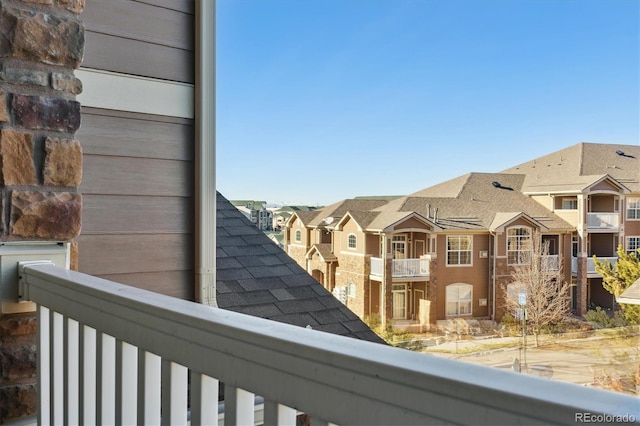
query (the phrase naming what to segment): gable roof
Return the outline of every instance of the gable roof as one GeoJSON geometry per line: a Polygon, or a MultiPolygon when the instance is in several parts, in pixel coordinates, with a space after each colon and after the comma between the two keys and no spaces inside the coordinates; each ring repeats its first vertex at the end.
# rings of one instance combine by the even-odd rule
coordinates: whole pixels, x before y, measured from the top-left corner
{"type": "Polygon", "coordinates": [[[616,300],[618,303],[631,304],[635,304],[640,305],[640,278],[639,278],[621,294],[616,300]]]}
{"type": "Polygon", "coordinates": [[[522,189],[523,193],[582,191],[607,175],[632,192],[640,194],[640,146],[628,145],[588,143],[583,142],[566,148],[518,165],[503,171],[503,173],[514,173],[523,174],[525,178],[522,189]]]}
{"type": "Polygon", "coordinates": [[[218,192],[217,197],[217,301],[220,308],[303,327],[310,326],[314,329],[380,343],[385,343],[370,328],[313,278],[291,258],[248,220],[227,200],[218,192]]]}
{"type": "Polygon", "coordinates": [[[391,202],[377,209],[382,212],[416,212],[442,229],[448,230],[485,231],[492,229],[495,220],[501,221],[506,214],[511,216],[524,212],[532,219],[549,229],[572,229],[571,225],[528,196],[520,192],[525,176],[513,174],[495,173],[470,173],[422,190],[391,202]]]}
{"type": "Polygon", "coordinates": [[[383,198],[379,199],[346,199],[333,204],[316,211],[318,214],[314,219],[309,222],[309,226],[316,227],[323,226],[332,222],[326,222],[326,218],[331,218],[336,221],[340,219],[348,212],[367,212],[385,204],[389,202],[388,199],[383,198]]]}

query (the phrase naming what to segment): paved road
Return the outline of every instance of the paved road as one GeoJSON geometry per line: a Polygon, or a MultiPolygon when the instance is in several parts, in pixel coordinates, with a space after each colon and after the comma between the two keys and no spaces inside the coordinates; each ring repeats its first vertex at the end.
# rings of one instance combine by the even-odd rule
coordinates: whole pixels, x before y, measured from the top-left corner
{"type": "MultiPolygon", "coordinates": [[[[638,335],[632,337],[620,338],[598,336],[578,339],[564,339],[545,343],[537,348],[533,348],[533,339],[529,338],[526,353],[526,368],[522,367],[523,372],[562,381],[585,385],[590,385],[605,373],[615,376],[635,373],[640,361],[638,346],[638,335]]],[[[474,346],[479,348],[481,352],[456,354],[456,342],[449,342],[429,348],[425,352],[444,357],[494,367],[512,369],[516,357],[523,364],[524,355],[520,347],[521,338],[496,338],[494,339],[462,341],[457,342],[458,352],[465,352],[474,346]],[[509,344],[516,344],[517,347],[482,351],[482,345],[509,344]]]]}

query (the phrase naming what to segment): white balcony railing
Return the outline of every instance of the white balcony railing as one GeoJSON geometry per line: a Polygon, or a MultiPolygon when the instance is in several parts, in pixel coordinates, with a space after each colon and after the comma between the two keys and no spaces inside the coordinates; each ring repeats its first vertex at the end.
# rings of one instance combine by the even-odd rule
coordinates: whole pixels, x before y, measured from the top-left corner
{"type": "MultiPolygon", "coordinates": [[[[430,258],[420,258],[418,259],[392,259],[392,277],[430,277],[430,258]]],[[[382,258],[377,258],[371,257],[371,275],[376,276],[382,276],[383,268],[383,262],[382,258]]]]}
{"type": "Polygon", "coordinates": [[[545,255],[547,256],[542,256],[542,265],[544,270],[551,271],[558,271],[559,269],[559,255],[545,255]]]}
{"type": "Polygon", "coordinates": [[[630,416],[640,420],[640,405],[635,397],[478,366],[266,320],[177,299],[50,266],[36,265],[23,269],[21,295],[38,304],[39,424],[218,424],[218,380],[225,383],[224,425],[254,425],[254,394],[264,397],[264,424],[294,424],[297,411],[310,414],[313,424],[365,424],[369,425],[412,424],[573,424],[585,415],[630,416]]]}
{"type": "Polygon", "coordinates": [[[613,230],[618,229],[619,225],[619,213],[601,213],[591,212],[587,214],[587,228],[593,230],[598,229],[613,230]]]}
{"type": "MultiPolygon", "coordinates": [[[[594,259],[591,257],[586,258],[587,264],[587,277],[597,277],[601,275],[596,272],[594,259]]],[[[614,266],[618,259],[617,257],[598,257],[598,261],[604,262],[609,261],[614,266]]],[[[572,257],[572,274],[577,274],[578,268],[578,260],[576,257],[572,257]]]]}

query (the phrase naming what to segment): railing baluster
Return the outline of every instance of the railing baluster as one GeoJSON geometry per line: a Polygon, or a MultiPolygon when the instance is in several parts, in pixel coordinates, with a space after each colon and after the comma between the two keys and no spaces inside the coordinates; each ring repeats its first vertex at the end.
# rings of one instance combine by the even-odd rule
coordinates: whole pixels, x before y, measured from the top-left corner
{"type": "Polygon", "coordinates": [[[64,351],[65,349],[64,363],[66,370],[66,382],[64,387],[65,407],[66,407],[64,419],[64,424],[69,424],[71,425],[79,423],[79,405],[78,407],[79,398],[79,326],[78,322],[70,318],[66,318],[64,322],[65,331],[64,334],[64,351]]]}
{"type": "Polygon", "coordinates": [[[65,379],[65,368],[64,361],[65,357],[64,338],[64,318],[59,312],[53,312],[51,323],[51,336],[52,372],[52,395],[53,399],[52,408],[52,417],[51,419],[54,424],[64,424],[64,413],[65,403],[64,399],[65,379]]]}
{"type": "Polygon", "coordinates": [[[116,340],[116,405],[115,413],[117,422],[122,425],[133,424],[137,421],[137,384],[138,376],[137,374],[138,360],[137,356],[138,348],[120,340],[116,340]]]}
{"type": "Polygon", "coordinates": [[[155,425],[160,424],[161,420],[161,358],[154,354],[144,351],[138,350],[138,424],[143,425],[151,424],[155,425]]]}
{"type": "Polygon", "coordinates": [[[187,399],[188,371],[186,367],[167,360],[162,359],[162,425],[181,425],[187,423],[187,417],[188,403],[187,399]]]}
{"type": "Polygon", "coordinates": [[[80,334],[80,351],[79,370],[80,376],[79,380],[80,390],[80,411],[79,415],[83,425],[92,425],[96,424],[96,366],[97,359],[96,342],[96,330],[86,325],[82,325],[79,330],[80,334]]]}
{"type": "Polygon", "coordinates": [[[277,403],[279,402],[268,400],[264,400],[264,422],[265,426],[296,426],[296,410],[287,406],[277,403]]]}
{"type": "Polygon", "coordinates": [[[48,308],[38,305],[37,310],[37,316],[38,326],[37,330],[38,348],[37,360],[38,366],[38,390],[39,394],[38,403],[38,424],[43,425],[51,424],[50,410],[51,404],[50,373],[51,369],[50,346],[50,312],[48,308]]]}
{"type": "Polygon", "coordinates": [[[218,390],[219,382],[218,380],[202,374],[195,371],[191,371],[191,425],[197,426],[202,425],[212,425],[218,423],[218,390]]]}
{"type": "Polygon", "coordinates": [[[224,423],[227,426],[242,425],[254,425],[254,394],[239,388],[233,386],[225,385],[224,395],[225,397],[225,410],[224,423]]]}
{"type": "Polygon", "coordinates": [[[97,337],[97,349],[98,353],[97,372],[97,416],[98,424],[107,425],[115,424],[115,338],[104,333],[100,333],[97,337]]]}

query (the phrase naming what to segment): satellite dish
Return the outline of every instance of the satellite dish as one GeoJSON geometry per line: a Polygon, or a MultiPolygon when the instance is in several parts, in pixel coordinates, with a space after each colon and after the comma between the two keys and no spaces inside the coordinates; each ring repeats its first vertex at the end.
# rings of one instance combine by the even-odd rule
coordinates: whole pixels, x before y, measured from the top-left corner
{"type": "Polygon", "coordinates": [[[324,219],[325,224],[328,224],[326,225],[333,223],[334,219],[333,217],[328,217],[324,219]]]}

